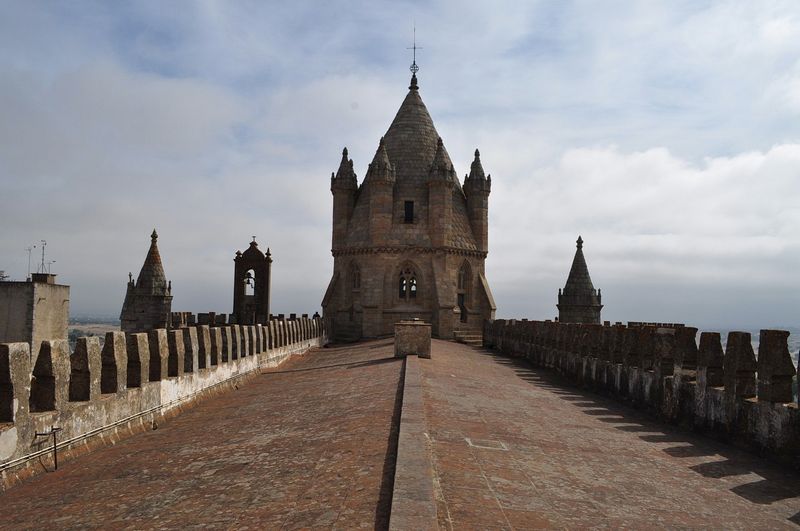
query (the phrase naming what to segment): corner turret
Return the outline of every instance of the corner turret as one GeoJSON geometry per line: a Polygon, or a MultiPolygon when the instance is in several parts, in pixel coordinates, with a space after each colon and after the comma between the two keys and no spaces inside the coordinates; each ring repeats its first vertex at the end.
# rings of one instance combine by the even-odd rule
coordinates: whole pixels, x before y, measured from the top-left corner
{"type": "Polygon", "coordinates": [[[467,200],[467,211],[479,251],[488,253],[488,199],[491,189],[491,175],[486,176],[480,160],[480,152],[476,148],[469,175],[465,177],[463,189],[467,200]]]}
{"type": "Polygon", "coordinates": [[[357,177],[353,169],[353,160],[348,158],[348,151],[346,147],[342,150],[342,158],[336,174],[331,174],[331,191],[333,195],[333,216],[332,249],[335,250],[344,245],[350,218],[351,218],[355,204],[358,191],[357,177]]]}
{"type": "Polygon", "coordinates": [[[559,311],[559,321],[566,323],[601,324],[601,290],[595,290],[593,286],[582,250],[583,244],[583,239],[579,236],[576,242],[577,248],[565,287],[559,290],[557,307],[559,311]]]}

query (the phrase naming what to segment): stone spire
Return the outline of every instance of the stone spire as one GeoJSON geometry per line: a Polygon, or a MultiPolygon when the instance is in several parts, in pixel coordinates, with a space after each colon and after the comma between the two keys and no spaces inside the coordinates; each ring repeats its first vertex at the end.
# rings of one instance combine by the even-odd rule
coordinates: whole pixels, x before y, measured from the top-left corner
{"type": "Polygon", "coordinates": [[[164,271],[161,258],[157,244],[158,235],[155,228],[151,235],[151,244],[143,265],[138,276],[136,286],[140,293],[154,295],[168,295],[168,283],[164,271]]]}
{"type": "Polygon", "coordinates": [[[384,138],[387,152],[396,173],[396,180],[399,185],[406,183],[413,186],[424,186],[437,149],[438,140],[440,136],[437,131],[416,85],[416,79],[412,77],[412,84],[394,119],[385,134],[384,138]]]}
{"type": "Polygon", "coordinates": [[[364,182],[395,182],[395,170],[391,163],[388,155],[383,137],[381,137],[378,148],[372,162],[369,166],[364,182]]]}
{"type": "Polygon", "coordinates": [[[480,151],[476,149],[474,155],[474,159],[471,166],[469,175],[465,177],[463,189],[467,200],[467,211],[479,251],[488,252],[488,199],[491,189],[491,176],[486,177],[480,158],[480,151]]]}
{"type": "Polygon", "coordinates": [[[480,160],[480,154],[478,149],[476,148],[474,155],[474,159],[471,165],[471,169],[468,178],[469,179],[485,180],[486,178],[485,173],[480,160]]]}
{"type": "Polygon", "coordinates": [[[437,146],[433,161],[432,161],[429,173],[430,181],[439,180],[451,182],[455,179],[455,172],[451,161],[443,144],[441,137],[439,137],[437,141],[437,146]]]}
{"type": "Polygon", "coordinates": [[[357,177],[354,171],[352,159],[348,159],[348,151],[346,147],[342,150],[342,158],[338,169],[336,173],[331,175],[331,189],[357,189],[357,177]]]}
{"type": "Polygon", "coordinates": [[[558,302],[559,320],[563,322],[578,323],[600,323],[601,297],[599,290],[595,290],[590,277],[582,249],[584,240],[579,236],[576,242],[577,248],[565,287],[559,291],[558,302]]]}

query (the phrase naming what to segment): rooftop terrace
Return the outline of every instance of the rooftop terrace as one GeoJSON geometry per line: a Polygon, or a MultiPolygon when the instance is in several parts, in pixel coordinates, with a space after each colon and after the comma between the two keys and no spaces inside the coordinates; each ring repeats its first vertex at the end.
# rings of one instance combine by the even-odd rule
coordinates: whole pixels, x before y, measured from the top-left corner
{"type": "Polygon", "coordinates": [[[455,343],[433,340],[432,359],[394,359],[391,339],[333,348],[314,349],[241,384],[238,389],[210,398],[150,431],[63,463],[57,471],[37,476],[0,494],[0,527],[17,529],[54,525],[60,528],[106,527],[121,528],[210,526],[217,527],[288,529],[315,527],[345,529],[405,527],[398,514],[410,500],[426,502],[412,491],[398,492],[399,478],[430,474],[432,525],[445,529],[527,529],[539,527],[636,527],[793,528],[800,523],[800,480],[795,473],[719,442],[663,425],[622,404],[567,385],[552,372],[532,368],[524,361],[455,343]],[[407,428],[398,440],[401,420],[413,419],[417,407],[423,434],[415,439],[407,428]]]}

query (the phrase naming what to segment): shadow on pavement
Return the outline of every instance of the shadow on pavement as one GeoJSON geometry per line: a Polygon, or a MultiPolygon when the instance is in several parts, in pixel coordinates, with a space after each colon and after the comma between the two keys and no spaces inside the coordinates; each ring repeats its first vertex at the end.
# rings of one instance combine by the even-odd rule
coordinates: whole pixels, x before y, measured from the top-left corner
{"type": "MultiPolygon", "coordinates": [[[[554,371],[533,367],[525,359],[505,357],[487,349],[480,349],[481,353],[492,358],[497,363],[513,367],[519,378],[554,394],[602,422],[614,425],[614,429],[635,434],[642,440],[652,443],[682,443],[675,446],[664,448],[664,452],[673,457],[684,458],[718,457],[725,459],[696,464],[686,467],[706,477],[717,479],[734,476],[755,474],[763,479],[732,487],[731,491],[753,503],[767,504],[786,499],[800,497],[800,474],[720,441],[692,433],[686,429],[661,423],[647,416],[643,411],[635,409],[631,406],[577,387],[554,371]]],[[[800,512],[788,519],[800,526],[800,512]]]]}

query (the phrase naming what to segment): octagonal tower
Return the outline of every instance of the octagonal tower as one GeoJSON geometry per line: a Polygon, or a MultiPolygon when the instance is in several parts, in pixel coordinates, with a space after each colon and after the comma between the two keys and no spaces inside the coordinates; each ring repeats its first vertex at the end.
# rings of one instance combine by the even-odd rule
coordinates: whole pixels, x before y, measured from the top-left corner
{"type": "Polygon", "coordinates": [[[485,319],[494,318],[495,306],[485,274],[484,264],[488,249],[488,198],[491,187],[491,176],[485,176],[478,150],[462,186],[446,149],[420,96],[415,73],[407,94],[368,167],[363,182],[359,184],[345,147],[337,173],[331,175],[333,202],[332,252],[334,259],[334,271],[322,303],[324,315],[333,339],[342,341],[393,334],[394,323],[402,319],[419,318],[432,323],[433,335],[451,339],[456,330],[480,330],[485,319]]]}

